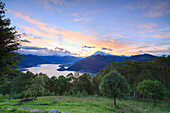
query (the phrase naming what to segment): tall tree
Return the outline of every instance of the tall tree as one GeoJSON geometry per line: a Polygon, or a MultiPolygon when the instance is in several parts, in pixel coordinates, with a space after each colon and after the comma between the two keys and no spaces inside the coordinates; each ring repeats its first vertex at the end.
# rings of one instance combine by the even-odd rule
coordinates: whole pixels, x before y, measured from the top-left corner
{"type": "Polygon", "coordinates": [[[130,87],[128,83],[126,81],[124,77],[119,74],[119,73],[115,71],[111,71],[111,72],[105,75],[99,87],[99,88],[103,94],[107,96],[108,97],[114,98],[114,105],[117,106],[116,103],[116,98],[124,98],[126,99],[129,95],[130,91],[130,87]]]}
{"type": "Polygon", "coordinates": [[[16,67],[16,65],[15,64],[19,61],[17,60],[21,57],[20,56],[17,51],[19,49],[18,46],[20,45],[19,42],[19,34],[18,36],[16,29],[15,31],[15,27],[10,27],[11,23],[11,20],[8,18],[4,18],[5,16],[5,4],[0,0],[0,79],[2,79],[3,75],[10,70],[16,67]]]}
{"type": "Polygon", "coordinates": [[[166,96],[166,90],[161,82],[160,82],[156,80],[155,81],[149,80],[145,80],[139,83],[137,89],[141,94],[146,95],[150,97],[154,100],[154,106],[156,106],[156,99],[159,99],[167,97],[166,96]]]}

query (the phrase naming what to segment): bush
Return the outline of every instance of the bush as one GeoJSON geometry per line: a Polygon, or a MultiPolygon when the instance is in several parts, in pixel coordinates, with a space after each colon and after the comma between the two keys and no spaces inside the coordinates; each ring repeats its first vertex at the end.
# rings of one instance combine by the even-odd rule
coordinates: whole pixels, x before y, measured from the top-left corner
{"type": "Polygon", "coordinates": [[[10,99],[10,97],[7,93],[4,97],[6,99],[10,99]]]}
{"type": "Polygon", "coordinates": [[[4,98],[3,94],[0,94],[0,102],[3,102],[4,100],[4,98]]]}
{"type": "Polygon", "coordinates": [[[69,94],[67,92],[66,93],[65,91],[63,95],[65,96],[69,94]]]}
{"type": "Polygon", "coordinates": [[[10,99],[10,97],[7,93],[6,95],[0,94],[0,102],[2,102],[6,99],[10,99]]]}
{"type": "Polygon", "coordinates": [[[100,97],[96,92],[94,96],[96,98],[100,97]]]}
{"type": "Polygon", "coordinates": [[[72,89],[68,91],[70,92],[66,93],[68,94],[66,95],[73,96],[78,94],[73,90],[72,89]]]}
{"type": "Polygon", "coordinates": [[[88,96],[88,94],[86,90],[83,90],[82,94],[81,92],[81,96],[88,96]]]}
{"type": "Polygon", "coordinates": [[[55,96],[55,92],[45,91],[47,92],[43,95],[46,96],[55,96]]]}
{"type": "Polygon", "coordinates": [[[81,97],[81,92],[79,90],[76,96],[78,97],[81,97]]]}
{"type": "Polygon", "coordinates": [[[10,97],[12,97],[12,99],[18,99],[22,98],[22,94],[17,93],[15,92],[16,93],[12,93],[11,92],[10,97]]]}

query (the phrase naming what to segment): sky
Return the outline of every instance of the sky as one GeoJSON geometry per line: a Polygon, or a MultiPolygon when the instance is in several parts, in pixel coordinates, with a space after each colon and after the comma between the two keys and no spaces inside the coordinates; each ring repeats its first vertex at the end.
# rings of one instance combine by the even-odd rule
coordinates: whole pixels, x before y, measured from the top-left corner
{"type": "Polygon", "coordinates": [[[57,54],[64,55],[71,55],[85,57],[89,56],[93,54],[97,51],[101,51],[115,55],[131,55],[142,54],[146,53],[155,55],[170,54],[170,0],[2,0],[6,5],[6,18],[11,18],[11,26],[16,26],[16,29],[21,36],[22,45],[20,51],[20,52],[24,54],[53,55],[57,54]]]}

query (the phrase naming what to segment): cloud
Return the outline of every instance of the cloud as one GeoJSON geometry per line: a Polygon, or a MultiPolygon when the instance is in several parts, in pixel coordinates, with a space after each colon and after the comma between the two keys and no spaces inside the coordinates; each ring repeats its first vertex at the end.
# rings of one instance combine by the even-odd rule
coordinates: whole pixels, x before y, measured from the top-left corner
{"type": "Polygon", "coordinates": [[[65,49],[63,48],[55,47],[55,50],[63,51],[65,49]]]}
{"type": "Polygon", "coordinates": [[[27,50],[43,50],[48,51],[48,48],[35,47],[29,46],[22,46],[19,48],[27,50]]]}
{"type": "Polygon", "coordinates": [[[46,1],[50,1],[55,4],[57,5],[60,4],[58,5],[63,5],[65,2],[65,0],[44,0],[46,1]]]}
{"type": "Polygon", "coordinates": [[[79,16],[78,13],[73,13],[72,16],[78,17],[79,16]]]}
{"type": "Polygon", "coordinates": [[[151,37],[156,38],[170,38],[170,32],[163,32],[159,34],[152,34],[151,37]]]}
{"type": "Polygon", "coordinates": [[[37,0],[39,4],[40,3],[41,4],[48,10],[55,12],[58,11],[56,12],[61,13],[62,11],[59,7],[59,6],[66,5],[68,4],[64,1],[66,0],[37,0]],[[54,6],[55,4],[55,8],[54,6]]]}
{"type": "Polygon", "coordinates": [[[45,31],[37,29],[30,27],[25,26],[21,26],[21,28],[25,30],[26,32],[33,33],[33,34],[42,36],[50,38],[54,38],[59,37],[53,34],[49,33],[48,33],[45,31]]]}
{"type": "Polygon", "coordinates": [[[42,47],[40,48],[45,47],[50,45],[50,47],[56,47],[56,45],[62,46],[61,45],[59,42],[47,39],[45,39],[41,37],[37,37],[32,34],[28,33],[30,34],[24,33],[26,35],[21,35],[21,37],[30,41],[32,43],[23,43],[22,46],[31,46],[42,47]]]}
{"type": "Polygon", "coordinates": [[[24,20],[30,23],[38,25],[44,26],[47,24],[45,23],[44,23],[39,20],[32,17],[27,14],[19,12],[13,11],[9,9],[7,10],[14,15],[16,17],[22,18],[24,20]]]}
{"type": "Polygon", "coordinates": [[[102,50],[113,51],[112,49],[106,48],[102,48],[102,50]]]}
{"type": "Polygon", "coordinates": [[[137,52],[139,53],[144,53],[157,54],[170,54],[170,48],[166,48],[168,49],[159,49],[145,50],[141,50],[137,52]]]}
{"type": "Polygon", "coordinates": [[[141,50],[138,51],[139,53],[144,51],[141,50]]]}
{"type": "Polygon", "coordinates": [[[150,6],[147,13],[145,13],[145,16],[152,17],[159,17],[164,15],[165,14],[169,13],[170,12],[169,7],[170,7],[169,4],[170,3],[169,0],[158,0],[156,1],[155,1],[153,5],[150,5],[150,6]]]}
{"type": "MultiPolygon", "coordinates": [[[[33,27],[24,26],[20,25],[20,28],[26,32],[22,34],[23,38],[28,40],[32,43],[24,43],[23,46],[34,46],[42,48],[48,47],[49,50],[53,50],[50,52],[43,52],[47,54],[53,54],[57,52],[60,54],[61,53],[70,54],[75,55],[88,56],[92,54],[96,51],[103,49],[103,50],[108,51],[114,54],[121,54],[128,55],[138,53],[139,49],[139,47],[137,50],[136,45],[140,42],[126,38],[126,35],[121,34],[112,32],[109,32],[108,36],[104,38],[100,36],[93,35],[86,33],[71,30],[52,25],[45,23],[42,25],[43,24],[32,23],[36,25],[33,27]],[[85,49],[81,54],[82,48],[85,49]],[[92,49],[87,49],[89,48],[94,48],[92,49]],[[114,50],[114,52],[112,51],[110,50],[114,50]],[[81,46],[83,45],[84,47],[81,46]],[[72,54],[75,53],[77,54],[72,54]]],[[[146,24],[141,24],[139,27],[147,29],[157,27],[157,25],[148,23],[146,24]]],[[[30,51],[34,51],[40,52],[36,50],[28,50],[30,51]]],[[[44,22],[38,21],[42,23],[44,22]]]]}
{"type": "Polygon", "coordinates": [[[145,44],[141,46],[139,46],[133,49],[139,50],[138,49],[148,48],[149,46],[150,48],[149,44],[145,44]]]}
{"type": "Polygon", "coordinates": [[[67,50],[61,51],[49,49],[45,47],[44,48],[31,46],[21,46],[19,50],[18,51],[23,54],[27,54],[40,55],[44,56],[49,55],[56,55],[65,56],[69,56],[73,54],[71,52],[67,50]]]}
{"type": "Polygon", "coordinates": [[[79,22],[83,20],[80,18],[75,18],[74,20],[75,22],[79,22]]]}
{"type": "Polygon", "coordinates": [[[140,1],[138,0],[134,2],[130,2],[126,7],[126,9],[133,10],[141,9],[140,10],[142,11],[142,15],[146,17],[153,17],[151,18],[155,17],[159,17],[164,16],[164,15],[169,13],[170,11],[169,6],[170,8],[170,4],[169,0],[140,0],[140,1]]]}
{"type": "Polygon", "coordinates": [[[143,28],[147,31],[149,32],[153,32],[155,30],[153,29],[157,27],[157,24],[151,23],[145,23],[147,24],[142,24],[138,25],[138,27],[143,28]]]}
{"type": "Polygon", "coordinates": [[[83,45],[82,48],[97,48],[95,46],[91,46],[83,45]]]}
{"type": "Polygon", "coordinates": [[[30,43],[32,42],[26,39],[20,41],[26,43],[30,43]]]}
{"type": "MultiPolygon", "coordinates": [[[[102,48],[104,44],[106,48],[119,48],[128,47],[125,45],[120,45],[119,43],[115,43],[115,41],[114,40],[100,39],[95,36],[84,33],[79,32],[66,29],[62,28],[60,28],[57,26],[52,26],[45,23],[43,23],[40,21],[36,20],[36,22],[28,21],[29,22],[34,24],[38,27],[36,28],[34,27],[20,26],[22,29],[29,33],[33,33],[32,34],[42,36],[49,39],[50,38],[62,38],[62,41],[67,43],[70,44],[83,45],[81,44],[93,45],[100,48],[101,46],[102,48]],[[43,24],[40,24],[41,23],[43,24]]],[[[50,42],[54,42],[52,40],[45,40],[41,38],[42,39],[37,39],[36,40],[35,36],[30,36],[26,39],[29,39],[34,40],[32,43],[35,43],[35,40],[40,42],[36,42],[36,46],[39,43],[42,47],[43,40],[46,44],[44,45],[50,44],[48,43],[50,42]]],[[[20,18],[24,19],[26,18],[24,18],[20,16],[20,18]]],[[[59,46],[59,41],[58,44],[59,46]]],[[[16,14],[18,14],[17,12],[16,14]]],[[[29,15],[28,17],[30,17],[29,15]]],[[[33,20],[35,20],[34,18],[33,20]]],[[[55,43],[57,43],[56,41],[55,43]]]]}

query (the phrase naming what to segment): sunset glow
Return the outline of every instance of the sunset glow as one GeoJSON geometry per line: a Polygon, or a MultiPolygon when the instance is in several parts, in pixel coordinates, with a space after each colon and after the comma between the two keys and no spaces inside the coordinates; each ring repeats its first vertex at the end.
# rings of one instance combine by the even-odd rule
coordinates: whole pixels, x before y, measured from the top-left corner
{"type": "Polygon", "coordinates": [[[87,57],[91,55],[97,51],[101,51],[112,54],[117,55],[130,55],[147,53],[155,55],[170,54],[170,0],[7,0],[6,3],[7,12],[6,13],[6,17],[9,17],[12,21],[12,26],[16,26],[17,31],[21,34],[22,46],[21,52],[31,53],[33,49],[28,49],[28,47],[32,47],[43,48],[35,50],[33,53],[39,53],[47,55],[62,54],[87,57]]]}

